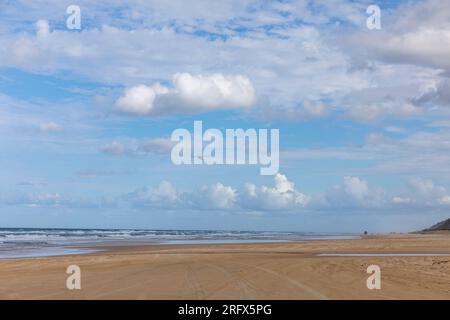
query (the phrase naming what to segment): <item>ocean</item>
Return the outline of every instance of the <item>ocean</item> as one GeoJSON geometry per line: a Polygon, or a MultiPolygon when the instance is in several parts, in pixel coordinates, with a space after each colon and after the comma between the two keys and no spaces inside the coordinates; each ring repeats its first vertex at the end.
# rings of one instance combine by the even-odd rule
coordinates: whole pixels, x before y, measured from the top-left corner
{"type": "Polygon", "coordinates": [[[29,258],[36,257],[91,253],[99,250],[91,248],[96,246],[100,247],[110,245],[143,244],[185,244],[238,243],[277,242],[329,239],[349,239],[359,237],[355,234],[312,233],[296,232],[245,231],[194,230],[153,230],[131,229],[63,229],[13,228],[0,228],[0,259],[29,258]]]}

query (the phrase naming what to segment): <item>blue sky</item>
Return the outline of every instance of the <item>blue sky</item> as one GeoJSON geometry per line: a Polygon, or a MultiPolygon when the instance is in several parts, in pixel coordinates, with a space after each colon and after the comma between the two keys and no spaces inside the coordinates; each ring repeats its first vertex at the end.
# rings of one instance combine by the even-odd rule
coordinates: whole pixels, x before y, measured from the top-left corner
{"type": "Polygon", "coordinates": [[[450,58],[450,5],[435,0],[419,1],[277,1],[233,0],[216,2],[203,0],[179,1],[101,1],[38,1],[4,1],[0,6],[0,145],[0,227],[67,227],[215,229],[370,232],[408,231],[422,228],[448,216],[450,205],[450,58]],[[205,128],[280,129],[280,171],[276,176],[261,176],[258,166],[175,166],[170,159],[170,134],[179,127],[192,131],[194,120],[202,120],[205,128]],[[81,8],[81,30],[68,30],[66,8],[73,3],[81,8]],[[366,9],[372,3],[381,8],[381,30],[368,30],[366,9]]]}

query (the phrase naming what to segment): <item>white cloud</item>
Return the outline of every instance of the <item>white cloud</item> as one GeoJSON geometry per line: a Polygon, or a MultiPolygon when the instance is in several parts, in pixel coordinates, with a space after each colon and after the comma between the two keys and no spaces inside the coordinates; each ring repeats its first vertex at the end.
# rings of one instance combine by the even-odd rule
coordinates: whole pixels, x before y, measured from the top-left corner
{"type": "Polygon", "coordinates": [[[360,177],[352,176],[345,176],[341,185],[337,185],[325,192],[322,199],[316,205],[327,208],[350,208],[354,209],[369,208],[381,208],[387,204],[385,203],[391,203],[391,200],[383,189],[369,186],[368,182],[360,177]]]}
{"type": "Polygon", "coordinates": [[[27,193],[15,191],[4,193],[0,192],[0,204],[3,204],[15,206],[40,207],[90,207],[101,206],[100,202],[91,200],[86,198],[79,198],[77,199],[62,195],[60,193],[50,192],[27,192],[27,193]]]}
{"type": "Polygon", "coordinates": [[[445,196],[440,199],[439,202],[445,205],[450,205],[450,194],[449,196],[445,196]]]}
{"type": "Polygon", "coordinates": [[[402,33],[376,38],[371,41],[365,44],[380,56],[389,61],[396,62],[417,64],[450,70],[450,63],[448,57],[450,54],[450,32],[447,25],[447,29],[439,29],[436,27],[431,28],[421,27],[408,31],[402,33]]]}
{"type": "Polygon", "coordinates": [[[337,147],[302,149],[289,149],[281,150],[281,160],[291,162],[302,160],[324,159],[335,160],[345,160],[370,161],[366,169],[372,174],[378,174],[383,175],[388,174],[392,176],[405,175],[412,176],[425,176],[450,178],[450,168],[448,164],[450,161],[450,133],[445,123],[440,123],[431,122],[432,128],[430,131],[419,131],[413,132],[411,128],[401,136],[389,136],[379,133],[371,133],[367,135],[366,142],[360,145],[337,147]],[[438,125],[438,129],[433,128],[438,125]]]}
{"type": "Polygon", "coordinates": [[[241,107],[250,107],[255,103],[256,99],[255,90],[252,83],[246,76],[240,75],[230,75],[214,74],[210,76],[197,75],[193,76],[188,73],[179,73],[174,76],[175,91],[179,96],[181,101],[184,101],[194,107],[200,107],[208,109],[234,108],[241,107]]]}
{"type": "Polygon", "coordinates": [[[294,191],[294,183],[288,180],[286,176],[281,174],[276,174],[274,178],[275,184],[275,189],[282,193],[293,191],[294,191]]]}
{"type": "MultiPolygon", "coordinates": [[[[116,105],[117,110],[137,114],[154,114],[170,112],[191,112],[229,108],[249,107],[256,103],[255,89],[273,110],[264,115],[284,118],[299,119],[325,116],[330,109],[320,102],[322,98],[331,99],[336,93],[340,95],[366,86],[369,82],[362,73],[347,73],[347,58],[327,44],[320,27],[292,24],[285,20],[295,19],[281,14],[271,3],[248,10],[239,5],[244,15],[241,20],[226,21],[221,25],[211,21],[207,29],[201,29],[203,35],[209,32],[225,37],[212,40],[195,32],[199,22],[184,26],[173,26],[173,21],[160,22],[162,27],[152,28],[155,22],[130,28],[113,27],[106,22],[97,27],[83,28],[82,32],[71,32],[65,29],[38,29],[47,35],[43,37],[25,32],[20,36],[13,33],[7,36],[0,36],[0,65],[11,66],[36,73],[55,73],[69,70],[71,75],[91,79],[100,83],[125,85],[130,89],[138,86],[139,92],[132,90],[124,93],[116,105]],[[274,28],[268,33],[263,27],[265,14],[259,15],[254,10],[259,11],[268,11],[277,18],[280,28],[274,28]],[[165,88],[170,90],[170,94],[158,94],[152,84],[161,82],[165,88]],[[236,25],[249,30],[244,33],[235,31],[236,25]],[[184,73],[174,77],[181,69],[184,73]]],[[[298,11],[297,5],[287,6],[288,11],[294,11],[296,15],[309,16],[304,12],[298,11]]],[[[327,22],[328,17],[321,15],[317,21],[327,22]]],[[[177,12],[179,4],[170,7],[177,12]]],[[[315,10],[309,19],[315,20],[315,10]]],[[[135,3],[133,9],[141,4],[135,3]]]]}
{"type": "Polygon", "coordinates": [[[423,105],[431,105],[431,107],[439,106],[442,107],[450,107],[450,80],[447,78],[441,79],[437,81],[425,92],[421,96],[416,99],[416,103],[423,105]]]}
{"type": "Polygon", "coordinates": [[[421,113],[424,110],[419,106],[415,105],[408,101],[391,101],[387,102],[382,102],[374,103],[366,105],[357,105],[352,107],[348,109],[347,113],[349,117],[355,120],[365,122],[371,122],[379,120],[386,116],[393,115],[402,118],[410,117],[421,113]]]}
{"type": "Polygon", "coordinates": [[[429,179],[421,178],[416,177],[409,180],[409,189],[404,192],[402,196],[393,196],[392,202],[398,205],[402,205],[411,208],[415,207],[418,208],[437,208],[448,205],[450,204],[450,195],[446,188],[442,186],[436,184],[433,180],[429,179]]]}
{"type": "MultiPolygon", "coordinates": [[[[212,8],[206,1],[196,1],[192,8],[181,10],[187,6],[182,4],[162,5],[157,1],[148,2],[133,1],[126,7],[113,2],[108,9],[120,11],[120,18],[111,19],[101,2],[83,3],[84,17],[95,17],[96,24],[79,32],[55,28],[51,30],[47,21],[39,19],[35,35],[27,27],[25,32],[0,34],[0,64],[39,73],[57,73],[61,71],[102,83],[127,85],[129,90],[117,101],[116,110],[141,115],[153,115],[170,112],[191,112],[248,106],[255,103],[251,88],[257,88],[258,94],[270,108],[258,115],[265,119],[306,119],[326,116],[334,111],[343,111],[353,119],[360,121],[375,121],[387,115],[397,117],[413,116],[424,110],[412,100],[431,79],[435,80],[439,71],[448,64],[447,41],[448,19],[447,6],[433,0],[399,6],[392,16],[383,10],[383,28],[380,32],[358,31],[365,30],[364,5],[344,0],[338,0],[328,3],[315,4],[309,1],[297,1],[293,3],[264,3],[242,2],[219,5],[225,11],[207,10],[208,16],[198,8],[212,8]],[[365,101],[351,97],[356,90],[381,88],[393,102],[365,101]],[[230,79],[224,74],[245,75],[251,82],[251,87],[236,79],[230,79]],[[330,23],[336,20],[353,26],[344,30],[330,23]],[[162,95],[154,83],[165,83],[160,86],[171,92],[162,95]],[[176,79],[172,76],[181,70],[187,72],[176,79]],[[336,43],[332,38],[343,44],[341,51],[336,49],[336,43]],[[352,40],[340,42],[342,34],[352,40]],[[399,89],[409,93],[399,98],[399,89]],[[211,74],[222,76],[213,81],[211,74]],[[264,27],[269,23],[274,27],[269,30],[264,27]],[[298,24],[299,19],[309,24],[298,24]],[[233,91],[231,95],[227,93],[227,88],[233,91]],[[202,72],[209,76],[199,77],[202,72]]],[[[21,30],[24,26],[11,25],[9,14],[32,20],[39,12],[51,22],[61,18],[58,10],[65,11],[61,5],[50,8],[33,3],[32,10],[20,12],[16,6],[9,5],[2,27],[8,30],[21,30]]]]}
{"type": "Polygon", "coordinates": [[[316,118],[321,118],[329,115],[330,107],[318,101],[305,100],[299,105],[289,107],[283,106],[276,108],[268,103],[256,113],[256,117],[265,120],[290,120],[288,121],[297,120],[306,120],[316,118]]]}
{"type": "MultiPolygon", "coordinates": [[[[444,187],[437,185],[430,179],[414,179],[409,183],[410,188],[398,193],[387,193],[383,189],[370,186],[364,179],[354,176],[345,176],[342,185],[336,186],[323,193],[308,196],[296,190],[294,183],[288,180],[286,176],[279,174],[274,177],[274,187],[269,187],[264,185],[258,186],[249,182],[241,189],[237,189],[219,182],[193,190],[187,191],[179,190],[169,182],[164,180],[154,187],[143,187],[120,198],[124,202],[138,208],[157,208],[162,210],[191,211],[218,211],[244,213],[291,212],[297,213],[308,212],[318,212],[346,210],[361,213],[376,209],[379,214],[401,210],[412,212],[427,210],[431,208],[438,210],[447,208],[450,204],[450,194],[444,187]]],[[[0,193],[0,204],[7,205],[23,205],[37,207],[98,207],[110,204],[116,205],[119,199],[101,197],[97,199],[77,199],[50,192],[34,193],[13,192],[7,193],[0,193]]]]}
{"type": "Polygon", "coordinates": [[[296,190],[294,184],[283,175],[279,174],[274,177],[275,183],[275,187],[271,188],[263,185],[259,187],[249,183],[241,190],[223,184],[219,182],[208,186],[204,186],[196,190],[183,192],[177,190],[170,183],[166,182],[161,183],[157,188],[142,188],[126,196],[126,199],[139,206],[145,206],[187,209],[206,210],[226,210],[257,211],[264,212],[272,210],[277,211],[290,211],[302,209],[308,204],[310,197],[296,190]]]}
{"type": "Polygon", "coordinates": [[[369,188],[367,182],[357,177],[346,176],[345,178],[344,176],[344,184],[343,184],[345,192],[350,196],[359,201],[362,201],[369,193],[369,188]]]}
{"type": "Polygon", "coordinates": [[[412,178],[410,181],[410,185],[420,196],[425,198],[428,199],[433,199],[443,197],[447,194],[447,191],[445,187],[437,185],[430,179],[416,178],[412,178]]]}
{"type": "Polygon", "coordinates": [[[213,74],[208,76],[202,75],[192,75],[188,73],[178,73],[173,76],[173,88],[164,87],[158,83],[152,86],[140,85],[134,86],[126,89],[124,95],[117,100],[116,105],[117,110],[131,114],[142,115],[162,114],[173,112],[188,112],[205,111],[223,109],[244,108],[253,106],[256,101],[256,95],[255,90],[250,80],[246,77],[242,75],[231,75],[213,74]]]}
{"type": "Polygon", "coordinates": [[[159,185],[154,188],[150,188],[146,187],[141,189],[130,195],[135,202],[149,206],[154,206],[171,207],[178,204],[180,201],[180,196],[178,192],[169,182],[165,181],[161,181],[159,185]]]}
{"type": "Polygon", "coordinates": [[[387,132],[399,134],[403,134],[407,133],[407,130],[405,128],[394,126],[385,126],[383,129],[387,132]]]}
{"type": "Polygon", "coordinates": [[[120,156],[131,156],[129,157],[143,156],[150,153],[157,154],[169,154],[174,144],[169,138],[149,138],[147,139],[120,139],[101,145],[98,149],[100,152],[111,155],[120,156]]]}
{"type": "Polygon", "coordinates": [[[60,132],[64,131],[64,127],[56,123],[52,122],[44,122],[46,123],[41,123],[39,126],[39,130],[42,132],[60,132]]]}
{"type": "Polygon", "coordinates": [[[147,153],[158,153],[165,154],[170,152],[175,143],[168,138],[154,138],[150,139],[143,139],[139,141],[139,145],[138,150],[139,151],[147,153]]]}
{"type": "Polygon", "coordinates": [[[158,84],[156,84],[152,86],[139,85],[132,87],[126,89],[124,95],[117,100],[116,104],[117,110],[128,113],[140,115],[150,114],[150,113],[154,112],[154,103],[156,96],[169,93],[169,89],[162,86],[158,84]]]}
{"type": "Polygon", "coordinates": [[[37,36],[43,38],[44,38],[48,36],[50,31],[50,28],[47,20],[39,20],[36,22],[37,36]]]}
{"type": "Polygon", "coordinates": [[[405,197],[394,196],[392,199],[392,202],[396,204],[409,204],[413,202],[413,200],[409,198],[405,197]]]}
{"type": "Polygon", "coordinates": [[[220,182],[191,191],[181,191],[165,181],[161,182],[159,186],[142,188],[126,196],[127,200],[138,206],[164,208],[169,209],[210,210],[241,212],[292,212],[296,213],[345,209],[355,211],[376,209],[380,212],[388,212],[392,210],[407,209],[443,208],[450,204],[450,195],[445,188],[434,184],[431,179],[415,179],[410,182],[410,188],[393,192],[387,192],[381,188],[369,185],[367,181],[357,176],[344,176],[341,185],[337,185],[326,191],[309,196],[297,190],[293,182],[284,175],[278,173],[274,178],[274,186],[256,185],[252,183],[245,184],[244,188],[239,189],[224,185],[220,182]]]}
{"type": "Polygon", "coordinates": [[[209,187],[203,187],[201,190],[202,195],[200,201],[202,201],[201,205],[202,207],[220,209],[228,209],[232,208],[235,204],[237,200],[237,191],[229,186],[225,186],[221,183],[217,183],[209,187]]]}
{"type": "Polygon", "coordinates": [[[216,183],[210,186],[204,186],[198,190],[194,191],[184,192],[178,190],[167,181],[163,181],[156,187],[145,187],[125,196],[126,200],[131,201],[134,205],[148,207],[187,209],[193,209],[200,210],[211,209],[228,210],[233,208],[237,200],[237,191],[234,189],[221,183],[216,183]]]}
{"type": "Polygon", "coordinates": [[[409,3],[401,5],[390,15],[387,10],[383,10],[383,26],[379,32],[371,32],[367,30],[344,34],[342,44],[353,49],[356,55],[363,53],[365,57],[378,59],[389,63],[408,64],[413,64],[450,71],[450,28],[450,3],[438,0],[430,0],[414,3],[409,3]]]}
{"type": "Polygon", "coordinates": [[[245,188],[242,195],[242,206],[256,210],[288,210],[286,211],[300,209],[306,206],[310,200],[310,197],[296,190],[295,189],[294,183],[288,180],[286,176],[278,173],[274,178],[275,186],[273,188],[265,186],[258,187],[255,185],[250,183],[246,184],[245,188]]]}
{"type": "Polygon", "coordinates": [[[133,192],[125,196],[125,200],[130,201],[135,205],[140,206],[148,207],[169,208],[174,208],[179,206],[182,202],[181,195],[171,183],[167,181],[161,181],[158,186],[154,187],[155,188],[144,187],[133,192]]]}
{"type": "Polygon", "coordinates": [[[106,144],[103,145],[99,147],[99,151],[100,151],[107,154],[114,155],[123,155],[127,153],[128,151],[128,149],[124,144],[117,141],[113,141],[113,142],[106,144]]]}

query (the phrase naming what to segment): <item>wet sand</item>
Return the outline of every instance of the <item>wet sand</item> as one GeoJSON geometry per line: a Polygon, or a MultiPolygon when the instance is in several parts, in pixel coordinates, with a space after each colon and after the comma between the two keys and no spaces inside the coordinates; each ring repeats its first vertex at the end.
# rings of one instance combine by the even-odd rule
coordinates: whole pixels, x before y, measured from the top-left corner
{"type": "Polygon", "coordinates": [[[140,245],[109,247],[104,251],[91,254],[10,260],[0,260],[0,299],[7,299],[450,299],[450,255],[450,233],[422,235],[418,234],[396,235],[349,240],[323,240],[283,243],[180,245],[140,245]],[[366,288],[367,267],[373,263],[381,267],[381,290],[370,290],[366,288]],[[67,267],[74,264],[81,268],[81,290],[70,290],[66,289],[67,267]],[[357,256],[318,256],[324,254],[361,254],[357,256]],[[378,256],[368,256],[374,252],[378,256]]]}

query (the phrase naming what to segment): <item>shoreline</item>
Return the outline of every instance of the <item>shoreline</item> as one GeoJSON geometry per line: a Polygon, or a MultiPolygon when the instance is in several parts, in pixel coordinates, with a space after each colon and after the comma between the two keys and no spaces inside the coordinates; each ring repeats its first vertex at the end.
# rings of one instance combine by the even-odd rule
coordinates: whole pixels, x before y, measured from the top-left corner
{"type": "Polygon", "coordinates": [[[116,247],[122,247],[162,245],[208,245],[215,244],[219,245],[226,244],[241,244],[280,243],[309,241],[328,240],[345,240],[362,238],[358,235],[310,235],[306,237],[295,239],[200,239],[172,239],[174,240],[137,238],[135,239],[115,239],[95,240],[89,239],[70,242],[69,240],[56,242],[40,242],[36,245],[31,247],[20,247],[22,243],[32,245],[33,241],[9,241],[5,243],[18,245],[17,248],[8,248],[8,250],[3,250],[0,246],[0,260],[11,259],[32,258],[69,255],[84,254],[107,250],[116,247]]]}
{"type": "Polygon", "coordinates": [[[370,236],[359,239],[345,240],[322,240],[276,243],[180,245],[164,244],[108,246],[106,251],[85,254],[8,260],[0,260],[0,298],[5,299],[230,299],[450,299],[450,256],[317,256],[322,253],[341,253],[354,254],[363,253],[450,254],[450,234],[404,234],[402,235],[370,236]],[[382,273],[382,290],[370,290],[366,288],[367,268],[371,264],[379,265],[382,273]],[[66,270],[69,265],[78,265],[81,270],[81,290],[68,290],[65,286],[67,278],[66,270]]]}

